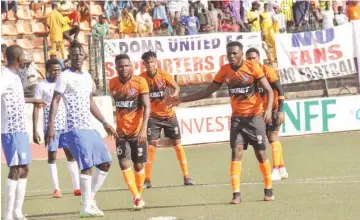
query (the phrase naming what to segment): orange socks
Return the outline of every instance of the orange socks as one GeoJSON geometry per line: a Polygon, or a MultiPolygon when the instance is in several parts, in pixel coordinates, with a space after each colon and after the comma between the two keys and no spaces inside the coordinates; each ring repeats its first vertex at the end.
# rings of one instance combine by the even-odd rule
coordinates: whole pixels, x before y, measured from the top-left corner
{"type": "Polygon", "coordinates": [[[143,185],[145,178],[145,172],[143,168],[141,171],[137,172],[135,170],[135,180],[137,188],[138,191],[141,196],[143,189],[143,185]]]}
{"type": "Polygon", "coordinates": [[[242,164],[241,161],[231,161],[230,168],[230,173],[231,181],[233,192],[233,193],[240,192],[240,177],[242,164]]]}
{"type": "Polygon", "coordinates": [[[152,145],[148,145],[147,150],[147,155],[148,155],[146,164],[145,165],[145,178],[146,180],[150,180],[151,178],[152,168],[152,164],[154,160],[155,157],[156,147],[152,145]]]}
{"type": "Polygon", "coordinates": [[[175,152],[176,150],[176,155],[181,167],[182,172],[184,177],[188,177],[189,173],[188,175],[188,169],[187,165],[186,156],[183,148],[181,144],[174,146],[175,152]]]}
{"type": "Polygon", "coordinates": [[[133,198],[139,198],[141,197],[135,182],[135,179],[134,174],[131,168],[129,168],[127,169],[122,171],[124,179],[128,186],[128,188],[132,194],[133,196],[133,198]]]}
{"type": "Polygon", "coordinates": [[[272,150],[273,166],[274,169],[279,169],[281,164],[282,152],[282,146],[280,142],[278,141],[271,143],[272,150]]]}
{"type": "Polygon", "coordinates": [[[264,163],[259,163],[259,167],[263,176],[264,183],[265,187],[265,189],[269,189],[272,188],[271,170],[271,166],[269,160],[268,160],[264,163]]]}
{"type": "Polygon", "coordinates": [[[283,153],[281,150],[280,161],[279,168],[285,167],[283,157],[283,153]]]}

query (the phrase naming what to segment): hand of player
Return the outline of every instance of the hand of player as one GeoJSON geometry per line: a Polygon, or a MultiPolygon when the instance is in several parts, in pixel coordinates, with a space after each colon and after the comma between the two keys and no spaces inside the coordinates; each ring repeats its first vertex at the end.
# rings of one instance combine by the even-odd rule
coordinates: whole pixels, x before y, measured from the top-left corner
{"type": "Polygon", "coordinates": [[[277,115],[277,124],[280,125],[284,122],[284,113],[282,112],[278,112],[277,115]]]}
{"type": "Polygon", "coordinates": [[[38,105],[42,107],[46,106],[46,104],[44,100],[40,99],[34,99],[33,102],[33,104],[38,105]]]}
{"type": "Polygon", "coordinates": [[[45,144],[46,146],[53,141],[55,136],[55,132],[53,126],[49,126],[46,133],[45,138],[45,144]]]}
{"type": "Polygon", "coordinates": [[[138,136],[138,144],[142,144],[146,143],[147,139],[147,134],[146,129],[141,129],[138,136]]]}
{"type": "Polygon", "coordinates": [[[40,145],[41,138],[40,137],[39,133],[36,131],[34,131],[33,134],[33,142],[40,145]]]}
{"type": "Polygon", "coordinates": [[[266,124],[271,123],[272,119],[272,114],[271,110],[266,110],[264,113],[264,120],[266,124]]]}
{"type": "Polygon", "coordinates": [[[106,123],[103,125],[103,126],[105,130],[109,136],[117,138],[118,136],[117,132],[115,130],[110,124],[106,123]]]}
{"type": "Polygon", "coordinates": [[[168,97],[170,98],[166,98],[168,99],[166,100],[169,105],[172,106],[176,106],[180,104],[181,103],[181,99],[178,97],[168,97]]]}

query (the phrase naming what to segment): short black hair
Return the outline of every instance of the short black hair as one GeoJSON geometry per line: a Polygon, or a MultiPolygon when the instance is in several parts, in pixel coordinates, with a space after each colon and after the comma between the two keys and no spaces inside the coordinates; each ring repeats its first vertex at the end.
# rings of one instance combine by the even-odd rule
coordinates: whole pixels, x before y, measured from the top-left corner
{"type": "Polygon", "coordinates": [[[242,50],[243,49],[243,45],[239,42],[237,41],[233,41],[229,42],[226,46],[226,48],[231,47],[237,46],[238,47],[242,50]]]}
{"type": "Polygon", "coordinates": [[[143,53],[141,58],[143,61],[147,60],[151,58],[157,58],[157,54],[154,52],[150,50],[151,51],[148,51],[144,53],[143,53]]]}
{"type": "Polygon", "coordinates": [[[46,71],[53,65],[60,65],[61,67],[60,61],[59,60],[55,58],[56,59],[50,59],[46,62],[46,66],[45,67],[46,71]]]}
{"type": "Polygon", "coordinates": [[[8,47],[7,48],[5,52],[5,55],[7,60],[9,64],[12,63],[13,63],[23,54],[23,50],[22,47],[21,47],[17,45],[12,45],[8,47]]]}
{"type": "Polygon", "coordinates": [[[130,57],[126,54],[120,54],[115,57],[115,62],[119,60],[121,60],[126,59],[130,61],[130,57]]]}
{"type": "Polygon", "coordinates": [[[57,8],[58,8],[58,4],[57,3],[53,3],[52,5],[51,3],[51,6],[53,10],[57,8]]]}
{"type": "Polygon", "coordinates": [[[79,41],[75,40],[73,40],[70,44],[69,48],[67,49],[69,50],[75,48],[77,48],[83,51],[85,55],[85,60],[88,56],[85,51],[83,47],[79,41]]]}
{"type": "Polygon", "coordinates": [[[253,47],[251,48],[250,48],[246,51],[246,55],[250,53],[255,52],[260,58],[260,54],[259,50],[253,47]]]}

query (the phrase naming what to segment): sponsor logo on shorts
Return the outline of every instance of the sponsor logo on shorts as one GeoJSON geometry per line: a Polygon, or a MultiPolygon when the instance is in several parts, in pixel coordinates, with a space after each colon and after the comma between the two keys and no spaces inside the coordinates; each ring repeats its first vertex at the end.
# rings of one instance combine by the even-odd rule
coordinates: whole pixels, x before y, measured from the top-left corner
{"type": "Polygon", "coordinates": [[[148,135],[151,135],[151,128],[148,128],[148,135]]]}
{"type": "Polygon", "coordinates": [[[257,135],[257,140],[258,142],[256,143],[261,144],[263,143],[263,139],[262,135],[257,135]]]}
{"type": "Polygon", "coordinates": [[[143,148],[138,148],[138,155],[139,157],[143,156],[143,148]]]}
{"type": "Polygon", "coordinates": [[[116,148],[117,154],[117,155],[121,155],[123,152],[121,148],[119,147],[116,148]]]}
{"type": "Polygon", "coordinates": [[[179,134],[179,129],[180,128],[176,127],[174,129],[176,135],[179,134]]]}

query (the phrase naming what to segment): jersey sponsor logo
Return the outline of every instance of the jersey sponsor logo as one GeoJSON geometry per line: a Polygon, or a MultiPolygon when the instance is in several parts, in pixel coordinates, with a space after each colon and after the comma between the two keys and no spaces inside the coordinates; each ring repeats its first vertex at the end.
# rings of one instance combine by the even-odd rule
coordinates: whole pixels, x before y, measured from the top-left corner
{"type": "Polygon", "coordinates": [[[246,87],[230,88],[229,90],[230,94],[244,94],[251,93],[252,91],[252,87],[250,86],[246,86],[246,87]]]}
{"type": "Polygon", "coordinates": [[[132,95],[136,94],[137,90],[133,88],[129,89],[128,93],[131,95],[132,95]]]}
{"type": "Polygon", "coordinates": [[[137,106],[137,102],[133,101],[117,101],[115,102],[116,108],[136,108],[137,106]]]}
{"type": "Polygon", "coordinates": [[[150,98],[160,98],[164,97],[164,91],[159,91],[161,92],[152,92],[149,94],[150,98]]]}

